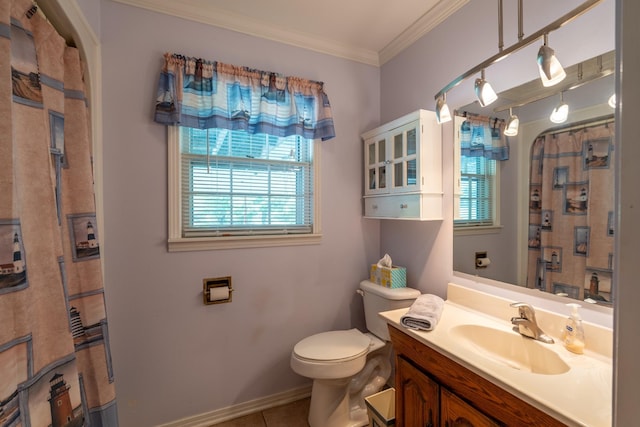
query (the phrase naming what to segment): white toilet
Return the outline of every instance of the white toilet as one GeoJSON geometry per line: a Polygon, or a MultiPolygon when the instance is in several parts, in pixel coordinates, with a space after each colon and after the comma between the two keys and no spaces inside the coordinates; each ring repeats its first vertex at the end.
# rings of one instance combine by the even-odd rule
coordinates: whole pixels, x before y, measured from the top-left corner
{"type": "Polygon", "coordinates": [[[365,280],[360,283],[359,294],[363,296],[366,325],[369,332],[365,333],[355,329],[324,332],[305,338],[296,344],[291,355],[291,367],[297,374],[313,379],[310,409],[308,419],[310,427],[360,427],[368,425],[368,417],[364,398],[380,391],[391,375],[391,344],[386,322],[378,314],[379,312],[409,307],[420,294],[418,290],[410,288],[387,288],[365,280]]]}

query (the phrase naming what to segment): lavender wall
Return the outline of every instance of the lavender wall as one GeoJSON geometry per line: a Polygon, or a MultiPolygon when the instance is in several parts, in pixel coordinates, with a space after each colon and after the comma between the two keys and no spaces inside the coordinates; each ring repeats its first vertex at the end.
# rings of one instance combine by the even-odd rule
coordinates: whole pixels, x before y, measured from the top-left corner
{"type": "Polygon", "coordinates": [[[99,40],[101,35],[100,14],[100,0],[76,0],[79,7],[87,22],[99,40]]]}
{"type": "MultiPolygon", "coordinates": [[[[359,301],[352,295],[356,282],[365,275],[366,265],[387,250],[399,261],[409,266],[409,279],[423,288],[441,290],[441,282],[451,279],[451,209],[446,208],[444,223],[407,223],[383,221],[381,235],[378,222],[360,220],[361,170],[359,132],[418,108],[433,109],[433,95],[452,78],[494,52],[496,39],[471,30],[472,17],[494,16],[495,1],[475,0],[453,17],[455,25],[444,24],[381,69],[381,76],[369,67],[116,4],[106,0],[77,0],[102,43],[104,151],[104,181],[95,184],[104,188],[107,245],[105,249],[105,284],[121,426],[148,426],[198,414],[308,384],[291,373],[288,366],[289,349],[301,336],[335,327],[348,327],[362,322],[359,301]],[[171,50],[325,80],[336,116],[338,139],[323,145],[324,244],[316,247],[171,254],[166,252],[166,156],[164,132],[151,122],[151,103],[161,53],[171,50]],[[211,308],[200,304],[201,277],[232,274],[238,291],[232,304],[211,308]],[[193,34],[206,37],[207,41],[191,41],[193,34]]],[[[625,232],[618,259],[619,275],[615,325],[616,335],[615,403],[616,425],[629,425],[635,417],[639,345],[637,332],[638,268],[637,185],[637,144],[627,144],[624,153],[629,162],[618,197],[625,232]]],[[[618,49],[625,46],[625,71],[634,76],[640,67],[634,47],[639,37],[635,19],[640,11],[635,0],[616,0],[620,18],[618,49]]],[[[618,133],[633,142],[640,87],[630,77],[619,87],[626,103],[618,133]]],[[[567,41],[566,49],[551,41],[567,63],[580,61],[570,43],[591,47],[594,53],[610,50],[609,38],[567,41]]],[[[500,80],[513,85],[533,78],[528,70],[515,69],[500,80]]],[[[473,101],[468,90],[458,87],[448,97],[453,107],[473,101]]],[[[591,22],[593,38],[610,33],[608,12],[599,22],[591,22]]],[[[452,176],[450,151],[444,149],[445,178],[452,176]]],[[[445,206],[451,206],[451,187],[445,186],[445,206]]],[[[453,129],[445,125],[442,132],[449,136],[453,129]]]]}
{"type": "Polygon", "coordinates": [[[289,365],[290,352],[297,341],[312,334],[326,330],[364,326],[360,297],[355,294],[359,281],[367,276],[368,265],[379,258],[379,222],[362,219],[362,145],[359,134],[379,124],[379,72],[376,68],[104,0],[100,5],[102,50],[104,142],[105,271],[112,352],[116,375],[121,426],[141,427],[165,423],[308,385],[311,381],[292,372],[289,365]],[[152,122],[152,110],[162,54],[168,51],[323,81],[333,107],[337,137],[322,144],[321,162],[322,244],[316,246],[167,253],[167,156],[165,127],[152,122]],[[232,304],[202,305],[202,278],[232,275],[235,290],[232,304]]]}
{"type": "MultiPolygon", "coordinates": [[[[468,3],[448,19],[381,68],[381,120],[387,121],[417,108],[434,109],[434,95],[453,79],[498,52],[497,3],[493,0],[475,0],[468,3]]],[[[444,147],[443,154],[445,193],[445,220],[439,224],[402,223],[398,221],[383,221],[381,227],[381,252],[389,252],[397,264],[406,266],[408,278],[415,287],[445,296],[447,283],[453,278],[452,202],[453,198],[453,127],[451,122],[442,126],[444,147]]],[[[549,42],[563,63],[569,65],[605,52],[614,49],[614,0],[606,0],[590,12],[550,35],[549,42]]],[[[535,59],[540,43],[534,43],[487,69],[486,77],[497,92],[536,78],[538,74],[535,59]]],[[[526,36],[541,28],[578,5],[580,2],[558,2],[546,0],[537,3],[534,8],[524,1],[524,32],[526,36]]],[[[517,42],[517,2],[504,2],[504,43],[506,48],[517,42]]],[[[446,97],[450,108],[454,109],[474,101],[473,76],[449,92],[446,97]]],[[[493,113],[488,109],[487,115],[493,113]]]]}

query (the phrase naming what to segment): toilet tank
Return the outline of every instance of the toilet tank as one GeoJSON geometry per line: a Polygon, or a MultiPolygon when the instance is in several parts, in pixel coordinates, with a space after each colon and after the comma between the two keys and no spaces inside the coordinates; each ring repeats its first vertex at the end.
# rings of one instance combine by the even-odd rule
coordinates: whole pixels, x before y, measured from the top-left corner
{"type": "Polygon", "coordinates": [[[360,289],[362,292],[366,325],[368,330],[379,338],[385,341],[389,341],[390,339],[386,321],[377,314],[380,312],[397,309],[410,307],[421,292],[416,289],[410,288],[387,288],[364,279],[360,284],[360,289]]]}

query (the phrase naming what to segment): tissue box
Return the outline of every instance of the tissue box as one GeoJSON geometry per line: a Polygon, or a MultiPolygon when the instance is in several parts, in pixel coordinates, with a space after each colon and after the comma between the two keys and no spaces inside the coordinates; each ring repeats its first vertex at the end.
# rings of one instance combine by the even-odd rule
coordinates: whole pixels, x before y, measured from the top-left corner
{"type": "Polygon", "coordinates": [[[406,287],[406,268],[397,266],[392,266],[391,268],[385,267],[380,267],[376,264],[372,264],[370,271],[370,281],[379,285],[389,288],[399,288],[406,287]]]}

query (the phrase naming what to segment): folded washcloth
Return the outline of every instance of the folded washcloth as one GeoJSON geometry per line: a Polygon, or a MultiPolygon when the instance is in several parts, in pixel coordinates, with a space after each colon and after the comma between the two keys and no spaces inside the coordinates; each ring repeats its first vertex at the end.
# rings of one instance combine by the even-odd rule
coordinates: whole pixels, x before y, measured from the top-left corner
{"type": "Polygon", "coordinates": [[[423,294],[418,297],[411,306],[405,315],[401,317],[400,321],[402,325],[410,329],[431,331],[438,323],[444,307],[444,300],[437,295],[429,294],[423,294]]]}

